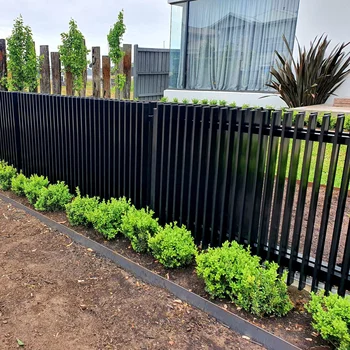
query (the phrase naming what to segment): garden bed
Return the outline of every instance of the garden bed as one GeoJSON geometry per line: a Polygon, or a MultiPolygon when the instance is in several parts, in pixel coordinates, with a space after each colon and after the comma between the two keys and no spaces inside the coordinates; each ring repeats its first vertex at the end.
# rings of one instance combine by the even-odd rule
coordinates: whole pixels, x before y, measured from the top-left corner
{"type": "Polygon", "coordinates": [[[73,243],[69,237],[53,231],[38,220],[22,211],[0,200],[0,266],[1,270],[0,295],[0,349],[17,349],[20,343],[26,349],[40,350],[45,349],[57,350],[84,349],[247,349],[258,350],[263,348],[228,329],[204,313],[175,298],[164,290],[143,283],[111,262],[96,256],[92,251],[73,243]]]}
{"type": "MultiPolygon", "coordinates": [[[[289,287],[290,295],[296,307],[287,317],[281,318],[269,317],[271,318],[258,318],[236,307],[227,300],[214,301],[219,305],[248,320],[266,330],[282,338],[303,349],[331,348],[312,330],[311,323],[311,318],[306,312],[303,307],[304,303],[308,301],[309,296],[306,291],[301,292],[293,287],[289,287]]],[[[125,238],[121,237],[111,242],[104,241],[102,237],[93,230],[75,226],[74,230],[105,245],[118,253],[172,281],[208,299],[208,295],[204,292],[204,284],[198,278],[195,273],[193,265],[185,269],[173,270],[168,270],[164,268],[149,255],[142,255],[134,252],[125,238]]],[[[65,213],[46,213],[47,216],[59,223],[70,226],[66,217],[65,213]]],[[[20,198],[7,191],[6,195],[28,206],[29,205],[26,199],[20,198]]]]}

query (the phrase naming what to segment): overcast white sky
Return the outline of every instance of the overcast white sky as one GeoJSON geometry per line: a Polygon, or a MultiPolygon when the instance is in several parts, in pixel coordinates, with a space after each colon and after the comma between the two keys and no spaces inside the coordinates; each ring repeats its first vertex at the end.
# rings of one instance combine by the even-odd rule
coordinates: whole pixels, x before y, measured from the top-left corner
{"type": "Polygon", "coordinates": [[[111,26],[116,22],[119,11],[124,8],[124,16],[127,29],[123,43],[136,44],[142,47],[162,48],[165,41],[165,47],[169,48],[170,28],[170,6],[166,0],[62,0],[0,0],[0,38],[6,38],[10,35],[14,19],[22,13],[25,24],[29,25],[32,29],[37,49],[41,45],[49,45],[50,51],[57,51],[57,47],[60,43],[60,33],[68,31],[68,25],[70,18],[74,18],[85,37],[89,50],[93,46],[101,46],[101,54],[108,54],[107,35],[111,26]]]}

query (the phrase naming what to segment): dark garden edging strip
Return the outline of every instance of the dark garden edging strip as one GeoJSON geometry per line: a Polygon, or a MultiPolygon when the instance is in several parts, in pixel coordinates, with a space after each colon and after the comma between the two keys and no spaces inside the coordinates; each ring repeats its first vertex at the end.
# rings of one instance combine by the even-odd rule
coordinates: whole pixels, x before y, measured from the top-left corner
{"type": "Polygon", "coordinates": [[[33,216],[51,228],[60,232],[68,236],[77,243],[85,247],[93,250],[98,254],[112,261],[141,280],[155,286],[165,289],[183,301],[205,312],[238,333],[247,336],[254,341],[272,350],[295,350],[299,348],[232,313],[203,298],[143,267],[137,264],[106,247],[82,235],[67,227],[52,220],[40,213],[27,207],[0,193],[0,199],[33,216]]]}

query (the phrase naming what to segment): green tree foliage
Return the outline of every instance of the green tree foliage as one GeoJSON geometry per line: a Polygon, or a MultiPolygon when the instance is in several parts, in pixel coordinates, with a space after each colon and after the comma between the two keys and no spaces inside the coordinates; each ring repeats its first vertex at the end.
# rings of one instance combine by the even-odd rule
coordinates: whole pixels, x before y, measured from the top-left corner
{"type": "Polygon", "coordinates": [[[69,29],[68,33],[61,33],[62,45],[59,46],[59,51],[61,60],[65,71],[71,73],[73,77],[73,94],[80,92],[83,88],[83,78],[84,72],[88,64],[87,55],[89,52],[86,47],[85,43],[85,39],[83,35],[78,28],[77,24],[72,18],[69,23],[69,29]]]}
{"type": "Polygon", "coordinates": [[[117,21],[110,30],[107,36],[108,43],[109,47],[109,56],[113,65],[112,71],[115,76],[116,87],[121,91],[124,87],[126,80],[125,74],[118,74],[118,70],[119,64],[124,55],[124,53],[121,49],[122,40],[126,30],[126,27],[124,23],[124,12],[120,11],[118,15],[118,19],[117,21]]]}
{"type": "Polygon", "coordinates": [[[14,22],[14,24],[11,36],[7,39],[8,53],[8,69],[7,86],[10,91],[22,91],[27,90],[32,92],[36,91],[38,84],[38,76],[40,60],[35,53],[35,47],[31,28],[29,26],[25,26],[21,15],[14,22]]]}

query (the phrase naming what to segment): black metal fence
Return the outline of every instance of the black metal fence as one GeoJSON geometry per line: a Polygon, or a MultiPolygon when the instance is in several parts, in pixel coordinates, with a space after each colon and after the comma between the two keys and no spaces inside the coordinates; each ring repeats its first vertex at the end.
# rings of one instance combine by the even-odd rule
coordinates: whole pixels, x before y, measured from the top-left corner
{"type": "Polygon", "coordinates": [[[350,288],[350,233],[348,216],[350,209],[348,194],[350,171],[350,134],[343,132],[344,117],[338,117],[335,131],[329,131],[330,115],[323,116],[322,128],[317,128],[316,114],[310,115],[306,129],[303,114],[298,115],[292,127],[292,114],[262,110],[246,110],[217,107],[150,103],[0,92],[0,158],[5,159],[28,175],[35,173],[49,176],[51,181],[65,180],[72,190],[78,185],[82,192],[107,198],[127,195],[138,207],[150,205],[162,223],[173,221],[184,224],[193,232],[196,242],[204,247],[220,245],[224,240],[233,240],[251,246],[252,252],[289,269],[288,283],[293,283],[296,277],[300,288],[304,288],[308,277],[314,290],[321,286],[329,290],[336,284],[341,295],[350,288]],[[334,189],[335,179],[341,172],[341,188],[334,189]],[[321,178],[326,178],[327,185],[321,185],[321,178]]]}

